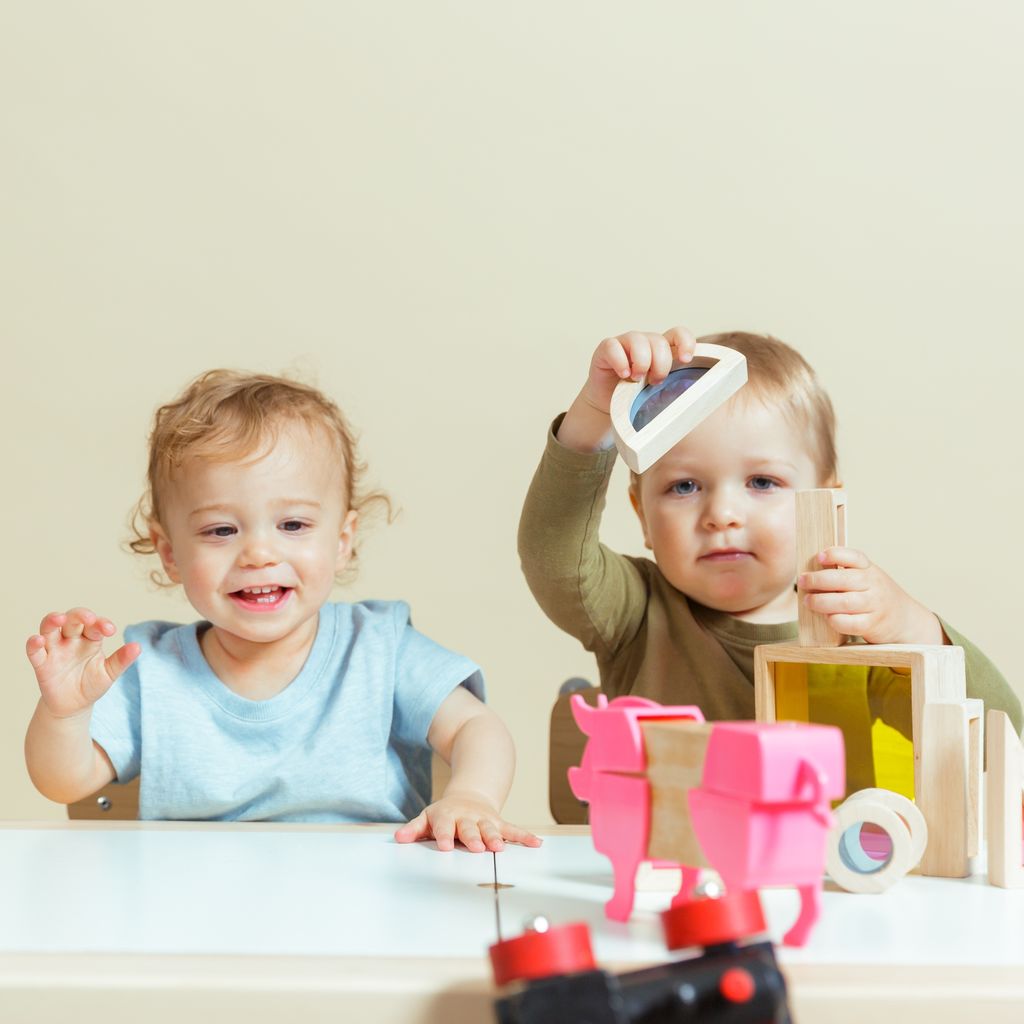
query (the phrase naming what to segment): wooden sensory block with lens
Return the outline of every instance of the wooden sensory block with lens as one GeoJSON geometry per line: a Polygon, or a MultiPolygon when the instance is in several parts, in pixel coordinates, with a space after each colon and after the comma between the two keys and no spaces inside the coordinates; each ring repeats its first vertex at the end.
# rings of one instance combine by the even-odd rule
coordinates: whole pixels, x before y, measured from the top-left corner
{"type": "Polygon", "coordinates": [[[645,377],[638,381],[623,381],[616,386],[609,409],[616,445],[622,458],[634,473],[643,473],[703,420],[733,395],[747,380],[746,359],[733,348],[706,343],[698,343],[690,363],[674,363],[667,380],[648,387],[645,377]],[[643,414],[645,405],[650,415],[643,414]]]}

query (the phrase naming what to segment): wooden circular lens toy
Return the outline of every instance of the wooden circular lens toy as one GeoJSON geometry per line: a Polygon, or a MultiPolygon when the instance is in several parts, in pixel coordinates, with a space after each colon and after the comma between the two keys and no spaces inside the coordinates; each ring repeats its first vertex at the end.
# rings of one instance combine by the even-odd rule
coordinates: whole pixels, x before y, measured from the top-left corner
{"type": "Polygon", "coordinates": [[[660,383],[648,386],[645,377],[638,381],[624,381],[616,386],[610,406],[611,421],[617,447],[623,459],[633,472],[643,473],[703,420],[735,393],[747,380],[746,359],[734,349],[712,344],[698,343],[690,363],[674,363],[669,375],[660,383]]]}

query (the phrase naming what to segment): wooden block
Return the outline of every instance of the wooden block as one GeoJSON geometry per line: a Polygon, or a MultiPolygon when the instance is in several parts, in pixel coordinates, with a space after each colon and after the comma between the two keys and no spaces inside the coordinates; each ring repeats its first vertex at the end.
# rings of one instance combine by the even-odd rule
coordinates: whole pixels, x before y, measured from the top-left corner
{"type": "Polygon", "coordinates": [[[916,794],[916,801],[927,821],[929,841],[921,862],[921,874],[945,877],[963,877],[969,874],[970,838],[970,763],[969,708],[967,700],[956,703],[928,703],[923,710],[923,722],[920,742],[922,775],[916,794]]]}
{"type": "MultiPolygon", "coordinates": [[[[846,546],[846,496],[844,491],[833,488],[800,490],[796,493],[797,541],[797,573],[803,573],[823,569],[816,556],[824,549],[835,546],[846,546]]],[[[798,632],[800,645],[817,647],[839,646],[847,642],[847,637],[832,628],[827,617],[808,608],[800,601],[798,608],[798,632]]]]}
{"type": "Polygon", "coordinates": [[[705,756],[713,725],[686,721],[660,721],[647,719],[640,722],[647,759],[647,776],[651,789],[651,819],[647,855],[650,859],[673,861],[693,867],[707,867],[707,862],[693,829],[688,804],[688,790],[701,784],[705,756]]]}
{"type": "MultiPolygon", "coordinates": [[[[755,714],[758,721],[774,721],[778,717],[775,689],[777,667],[791,664],[883,666],[909,671],[911,683],[911,706],[914,759],[914,795],[920,806],[928,760],[923,745],[925,708],[940,703],[962,706],[956,714],[963,729],[964,742],[949,738],[949,722],[936,727],[941,732],[933,737],[933,746],[941,760],[950,758],[949,747],[957,743],[963,754],[963,797],[958,797],[964,838],[961,848],[957,839],[951,841],[959,853],[950,853],[945,846],[930,860],[927,850],[922,862],[921,873],[940,874],[950,870],[950,877],[960,877],[967,871],[966,858],[977,845],[977,811],[979,796],[980,717],[976,701],[967,701],[964,656],[963,648],[946,645],[872,645],[857,643],[834,647],[813,647],[791,643],[759,646],[755,650],[755,714]],[[970,840],[973,815],[975,838],[970,840]]],[[[946,816],[938,799],[930,806],[922,805],[930,836],[941,834],[946,816]]]]}
{"type": "Polygon", "coordinates": [[[617,385],[610,404],[611,421],[616,444],[622,458],[633,472],[642,473],[659,459],[704,419],[727,400],[747,381],[746,358],[734,349],[712,344],[703,343],[696,345],[691,363],[674,363],[672,372],[689,369],[705,369],[705,373],[638,431],[633,425],[640,404],[662,386],[657,384],[645,394],[646,378],[636,381],[624,381],[617,385]]]}
{"type": "Polygon", "coordinates": [[[990,884],[1005,888],[1024,888],[1024,864],[1022,858],[1024,795],[1024,750],[1009,718],[1003,711],[989,710],[986,717],[986,754],[987,768],[986,799],[986,827],[988,854],[988,879],[990,884]]]}

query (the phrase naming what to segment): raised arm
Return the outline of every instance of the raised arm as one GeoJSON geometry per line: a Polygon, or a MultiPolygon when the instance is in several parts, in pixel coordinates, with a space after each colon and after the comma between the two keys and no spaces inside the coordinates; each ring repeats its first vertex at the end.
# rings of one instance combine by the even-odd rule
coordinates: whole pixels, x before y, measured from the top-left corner
{"type": "Polygon", "coordinates": [[[140,654],[138,643],[123,645],[105,658],[102,643],[117,631],[113,623],[82,607],[63,613],[49,613],[41,622],[39,632],[28,638],[25,651],[34,670],[41,696],[27,731],[25,743],[26,764],[33,783],[44,796],[57,802],[71,803],[95,791],[115,778],[114,769],[104,750],[89,736],[92,706],[140,654]]]}
{"type": "Polygon", "coordinates": [[[695,344],[691,334],[678,327],[661,336],[632,332],[602,341],[593,354],[587,381],[548,441],[546,450],[526,496],[519,527],[519,554],[524,575],[537,602],[552,621],[595,653],[611,653],[634,637],[643,620],[647,601],[647,583],[634,561],[607,548],[599,541],[599,527],[609,480],[616,456],[612,443],[609,409],[612,393],[621,380],[646,374],[653,383],[666,377],[674,360],[687,361],[695,344]]]}

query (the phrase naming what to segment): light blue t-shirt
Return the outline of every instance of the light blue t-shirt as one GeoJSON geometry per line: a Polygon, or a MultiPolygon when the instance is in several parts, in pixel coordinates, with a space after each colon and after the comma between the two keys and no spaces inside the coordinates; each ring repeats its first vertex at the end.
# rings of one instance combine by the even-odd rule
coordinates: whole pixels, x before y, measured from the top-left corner
{"type": "Polygon", "coordinates": [[[121,783],[140,775],[140,815],[141,819],[244,820],[310,822],[405,821],[419,813],[430,799],[431,754],[425,738],[437,709],[460,683],[483,700],[483,677],[475,663],[434,643],[412,628],[406,603],[370,601],[353,604],[327,604],[321,609],[315,641],[298,676],[279,695],[257,702],[235,694],[217,678],[203,656],[198,639],[207,622],[184,625],[155,621],[128,627],[124,638],[142,644],[142,655],[93,707],[91,735],[109,756],[121,783]]]}

